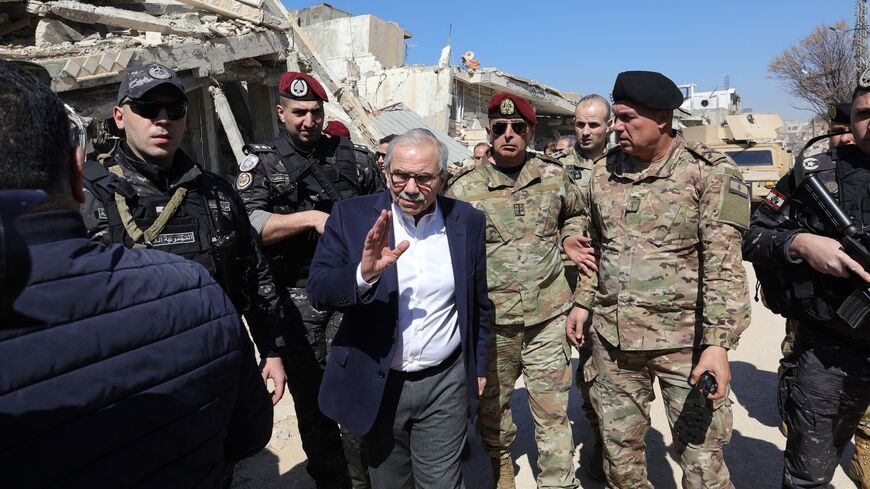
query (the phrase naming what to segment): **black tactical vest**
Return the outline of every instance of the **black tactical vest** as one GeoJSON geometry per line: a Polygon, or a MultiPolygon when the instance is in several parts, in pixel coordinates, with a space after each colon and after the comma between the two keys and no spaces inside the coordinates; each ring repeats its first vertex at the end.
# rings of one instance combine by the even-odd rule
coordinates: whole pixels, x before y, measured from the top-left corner
{"type": "MultiPolygon", "coordinates": [[[[239,242],[231,217],[233,211],[230,201],[218,191],[212,176],[203,174],[188,184],[188,192],[180,206],[161,232],[151,243],[151,248],[181,256],[204,266],[226,292],[239,311],[245,309],[247,301],[242,284],[243,269],[238,248],[239,242]]],[[[99,163],[90,160],[86,165],[85,177],[92,185],[96,198],[104,205],[105,215],[96,216],[108,224],[109,241],[132,248],[134,244],[122,221],[115,198],[116,191],[124,194],[131,214],[137,226],[141,229],[149,228],[168,204],[172,194],[149,197],[139,197],[129,184],[110,172],[99,163]]],[[[113,160],[107,160],[106,166],[117,165],[113,160]]]]}
{"type": "MultiPolygon", "coordinates": [[[[364,177],[357,161],[353,143],[348,138],[332,139],[322,138],[314,153],[309,156],[301,155],[289,142],[285,136],[274,140],[268,145],[247,145],[245,151],[259,156],[272,190],[273,212],[279,214],[288,214],[301,211],[314,210],[330,213],[334,202],[362,194],[364,177]]],[[[306,285],[310,265],[319,237],[314,231],[287,238],[278,243],[263,247],[263,253],[267,257],[277,283],[290,287],[301,287],[306,285]]]]}
{"type": "MultiPolygon", "coordinates": [[[[766,303],[772,311],[793,319],[822,323],[840,333],[863,340],[870,340],[870,324],[857,330],[850,328],[837,317],[836,311],[848,295],[858,287],[867,286],[854,279],[844,279],[817,272],[806,263],[788,267],[755,266],[758,278],[764,293],[766,303]]],[[[866,161],[854,147],[840,150],[849,156],[843,159],[835,149],[829,158],[816,158],[818,167],[803,172],[816,174],[829,190],[845,212],[860,228],[865,228],[870,221],[870,162],[866,161]]],[[[835,230],[827,226],[803,201],[809,197],[800,189],[790,198],[797,209],[795,216],[802,226],[818,234],[838,239],[835,230]]],[[[796,185],[802,180],[801,169],[796,169],[796,185]]]]}

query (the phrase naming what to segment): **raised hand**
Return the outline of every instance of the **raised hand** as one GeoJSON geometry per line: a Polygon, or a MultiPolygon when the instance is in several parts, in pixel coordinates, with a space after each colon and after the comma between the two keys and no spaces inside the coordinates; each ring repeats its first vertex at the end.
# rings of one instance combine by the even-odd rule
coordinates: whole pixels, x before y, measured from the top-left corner
{"type": "Polygon", "coordinates": [[[396,263],[400,256],[409,248],[410,244],[407,240],[402,241],[394,249],[390,249],[389,244],[390,229],[392,220],[392,212],[383,209],[377,220],[366,236],[360,264],[360,271],[363,279],[368,282],[379,275],[385,270],[396,263]]]}

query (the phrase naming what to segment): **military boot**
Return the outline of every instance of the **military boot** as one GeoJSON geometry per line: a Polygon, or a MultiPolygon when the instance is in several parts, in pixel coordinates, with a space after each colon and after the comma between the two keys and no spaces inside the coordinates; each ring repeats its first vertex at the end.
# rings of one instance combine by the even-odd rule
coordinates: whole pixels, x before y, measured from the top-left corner
{"type": "Polygon", "coordinates": [[[511,459],[509,455],[507,457],[497,458],[490,458],[495,486],[496,489],[516,489],[512,459],[511,459]]]}
{"type": "Polygon", "coordinates": [[[596,430],[593,452],[588,465],[587,470],[588,475],[595,481],[606,481],[603,457],[603,442],[600,435],[596,430]]]}
{"type": "Polygon", "coordinates": [[[855,434],[855,451],[850,463],[849,472],[849,477],[863,489],[870,489],[870,438],[859,430],[855,434]]]}

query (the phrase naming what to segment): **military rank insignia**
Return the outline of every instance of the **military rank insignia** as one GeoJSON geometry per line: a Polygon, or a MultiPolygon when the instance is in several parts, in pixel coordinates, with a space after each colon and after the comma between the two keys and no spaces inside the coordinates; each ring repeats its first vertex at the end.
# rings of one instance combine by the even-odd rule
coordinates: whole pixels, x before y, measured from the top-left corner
{"type": "Polygon", "coordinates": [[[501,115],[506,116],[513,115],[515,112],[515,105],[513,101],[509,98],[505,98],[500,105],[500,111],[501,115]]]}
{"type": "Polygon", "coordinates": [[[763,201],[763,204],[769,207],[775,211],[779,211],[782,205],[786,203],[788,199],[788,196],[781,192],[775,189],[771,189],[771,190],[768,194],[763,201]]]}
{"type": "Polygon", "coordinates": [[[520,203],[513,205],[514,215],[518,217],[520,216],[524,216],[525,215],[524,208],[524,204],[520,203]]]}
{"type": "Polygon", "coordinates": [[[636,196],[630,196],[626,209],[627,212],[633,213],[638,211],[640,207],[640,197],[636,196]]]}

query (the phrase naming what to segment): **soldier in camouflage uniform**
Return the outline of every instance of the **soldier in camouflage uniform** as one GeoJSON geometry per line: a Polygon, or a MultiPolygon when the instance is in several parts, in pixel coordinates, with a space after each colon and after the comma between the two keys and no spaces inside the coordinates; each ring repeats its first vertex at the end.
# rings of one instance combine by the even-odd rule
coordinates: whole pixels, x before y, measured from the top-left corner
{"type": "Polygon", "coordinates": [[[287,133],[267,144],[247,144],[243,149],[247,155],[241,164],[236,187],[245,203],[252,225],[261,236],[262,248],[280,290],[296,307],[288,308],[293,314],[287,321],[294,332],[285,349],[289,390],[294,400],[303,447],[308,458],[307,469],[319,488],[348,487],[348,476],[345,461],[354,487],[363,488],[369,487],[360,439],[349,433],[340,434],[337,425],[320,412],[318,405],[319,390],[329,347],[341,321],[340,313],[329,310],[319,310],[311,306],[306,289],[309,268],[319,239],[334,202],[345,198],[372,193],[381,188],[373,160],[368,150],[354,145],[345,137],[322,137],[323,103],[328,100],[325,90],[315,79],[302,73],[288,72],[282,76],[279,86],[281,104],[276,109],[287,133]]]}
{"type": "MultiPolygon", "coordinates": [[[[574,124],[576,137],[573,146],[558,152],[553,155],[562,165],[575,182],[583,195],[588,184],[593,162],[607,151],[608,136],[612,127],[611,107],[607,100],[596,94],[590,94],[581,98],[576,107],[574,124]]],[[[575,381],[583,396],[583,410],[595,436],[595,441],[587,471],[594,480],[604,480],[603,459],[603,447],[599,427],[598,418],[592,405],[589,391],[592,383],[584,378],[584,367],[591,359],[591,342],[586,342],[579,349],[579,361],[575,381]]],[[[589,277],[597,271],[594,253],[589,252],[579,257],[574,257],[578,262],[574,263],[567,255],[563,256],[566,277],[572,290],[576,290],[580,269],[589,277]]],[[[594,250],[590,246],[582,250],[594,250]]],[[[586,240],[584,244],[591,244],[586,240]]],[[[588,329],[588,324],[583,326],[588,329]]]]}
{"type": "Polygon", "coordinates": [[[539,455],[538,487],[572,488],[578,486],[574,476],[572,430],[566,413],[571,379],[570,348],[564,332],[565,314],[572,306],[571,291],[564,277],[559,244],[569,236],[580,234],[575,222],[580,211],[578,189],[555,161],[526,153],[536,119],[533,108],[523,99],[510,94],[499,94],[491,99],[488,108],[490,121],[487,127],[492,146],[490,156],[482,159],[455,180],[447,195],[468,202],[487,215],[487,280],[495,316],[491,329],[495,339],[491,342],[486,386],[480,399],[479,430],[486,450],[490,456],[498,489],[514,488],[514,472],[510,454],[516,433],[509,404],[514,385],[521,372],[524,376],[532,415],[535,420],[535,434],[539,455]]]}
{"type": "Polygon", "coordinates": [[[598,275],[580,282],[574,299],[583,313],[568,318],[569,335],[593,343],[592,361],[584,367],[585,378],[592,381],[591,396],[600,421],[604,444],[607,481],[609,488],[652,488],[647,478],[644,438],[649,426],[649,405],[653,398],[653,379],[658,377],[683,476],[683,488],[732,488],[721,450],[730,439],[732,423],[731,407],[727,398],[730,375],[726,351],[736,346],[740,334],[749,324],[748,288],[741,258],[741,235],[748,223],[749,207],[748,188],[732,160],[726,156],[675,135],[671,127],[673,112],[682,103],[682,93],[671,80],[655,72],[624,72],[617,77],[613,91],[615,124],[621,147],[612,150],[592,167],[583,220],[600,252],[598,275]],[[714,376],[719,388],[705,398],[692,387],[706,371],[714,376]],[[593,329],[585,339],[581,325],[593,310],[593,329]]]}

